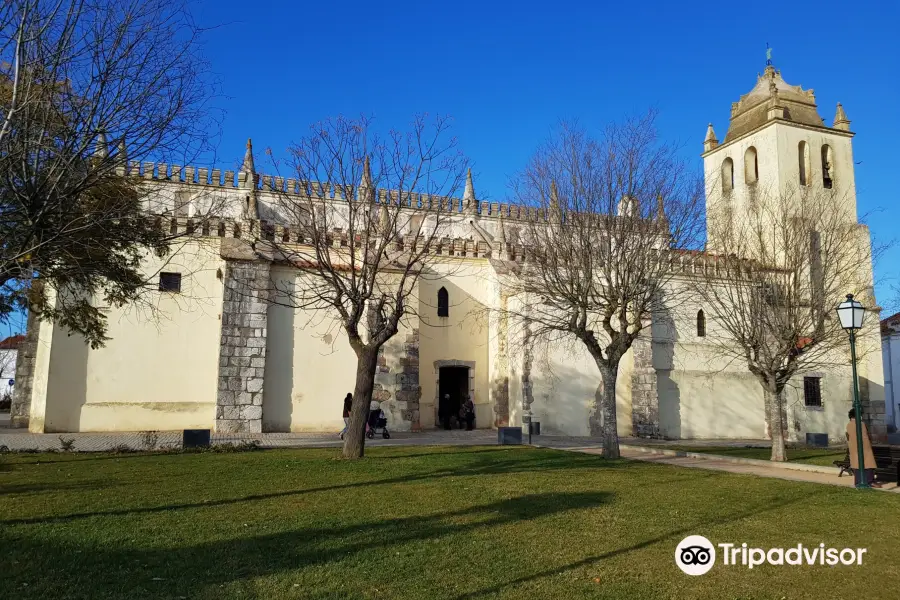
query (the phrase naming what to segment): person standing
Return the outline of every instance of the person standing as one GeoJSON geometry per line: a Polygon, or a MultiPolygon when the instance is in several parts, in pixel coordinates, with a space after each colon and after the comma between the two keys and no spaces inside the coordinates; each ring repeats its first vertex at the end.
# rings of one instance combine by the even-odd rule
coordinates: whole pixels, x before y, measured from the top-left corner
{"type": "Polygon", "coordinates": [[[475,419],[475,411],[474,404],[470,396],[467,395],[462,407],[464,419],[466,423],[466,430],[469,431],[473,430],[475,419]]]}
{"type": "Polygon", "coordinates": [[[352,405],[352,394],[348,393],[344,399],[343,406],[343,418],[345,425],[344,429],[340,432],[340,439],[343,439],[345,434],[349,427],[350,420],[350,416],[352,405]]]}
{"type": "Polygon", "coordinates": [[[451,406],[450,394],[445,393],[442,400],[439,403],[439,418],[444,429],[446,430],[450,430],[451,406]]]}
{"type": "MultiPolygon", "coordinates": [[[[880,483],[874,481],[874,472],[876,465],[870,439],[865,422],[861,423],[864,461],[863,470],[865,481],[874,487],[881,487],[880,483]]],[[[855,477],[856,471],[860,467],[858,463],[858,452],[856,430],[856,414],[855,409],[851,408],[848,414],[849,418],[849,422],[847,426],[848,448],[850,459],[850,465],[855,477]]]]}

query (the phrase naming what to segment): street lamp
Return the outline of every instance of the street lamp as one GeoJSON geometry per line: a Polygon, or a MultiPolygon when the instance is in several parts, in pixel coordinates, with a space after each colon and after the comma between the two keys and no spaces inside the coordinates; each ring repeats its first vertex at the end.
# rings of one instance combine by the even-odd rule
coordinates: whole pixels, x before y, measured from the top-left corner
{"type": "Polygon", "coordinates": [[[863,449],[862,418],[858,387],[856,363],[856,331],[862,328],[866,310],[861,303],[854,299],[853,294],[848,294],[845,301],[840,303],[836,309],[842,328],[848,332],[850,341],[854,402],[854,409],[855,413],[858,467],[855,474],[856,488],[870,488],[869,483],[865,479],[864,453],[863,449]]]}

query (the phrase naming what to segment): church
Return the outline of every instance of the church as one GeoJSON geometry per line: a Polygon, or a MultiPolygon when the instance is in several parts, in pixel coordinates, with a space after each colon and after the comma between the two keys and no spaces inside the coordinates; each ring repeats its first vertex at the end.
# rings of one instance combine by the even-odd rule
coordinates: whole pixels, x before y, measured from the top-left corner
{"type": "MultiPolygon", "coordinates": [[[[93,350],[80,337],[32,316],[19,351],[11,423],[34,432],[91,432],[208,429],[221,432],[339,432],[343,397],[354,388],[356,358],[342,329],[320,315],[268,301],[263,293],[237,299],[231,291],[234,280],[247,277],[274,289],[297,276],[293,269],[247,252],[248,241],[270,223],[273,236],[290,235],[273,216],[270,188],[278,178],[257,174],[250,145],[239,173],[156,163],[131,163],[122,171],[141,178],[152,192],[151,209],[185,237],[170,257],[146,260],[146,273],[156,281],[149,312],[145,306],[107,307],[109,342],[93,350]],[[196,231],[191,224],[191,200],[211,194],[225,200],[221,214],[196,231]],[[255,207],[251,218],[239,208],[252,193],[255,207]]],[[[517,426],[529,419],[540,422],[543,434],[588,435],[591,409],[601,384],[599,371],[583,347],[530,346],[497,310],[508,299],[494,260],[506,249],[503,223],[515,227],[516,212],[506,204],[479,202],[470,176],[463,198],[452,199],[460,209],[451,226],[443,276],[419,280],[418,305],[380,355],[373,399],[380,402],[392,431],[418,431],[437,427],[441,399],[472,397],[478,428],[517,426]]],[[[688,439],[710,438],[763,439],[766,435],[763,392],[756,378],[740,363],[725,360],[706,337],[706,321],[716,317],[700,301],[680,312],[672,327],[654,324],[645,330],[622,361],[616,388],[619,435],[688,439]]],[[[820,117],[813,92],[785,82],[780,73],[769,65],[750,92],[732,105],[730,123],[721,143],[710,123],[702,152],[709,207],[718,193],[733,194],[735,208],[747,201],[749,185],[799,180],[807,186],[825,186],[850,198],[854,227],[857,221],[851,125],[840,103],[831,127],[820,117]]],[[[790,439],[803,441],[808,433],[827,434],[832,441],[842,441],[851,395],[850,367],[837,366],[826,371],[800,374],[788,391],[787,419],[790,439]]],[[[859,371],[870,430],[875,436],[884,431],[884,382],[876,331],[872,349],[860,362],[859,371]]],[[[686,256],[681,267],[686,275],[702,272],[703,255],[686,256]]],[[[872,263],[864,266],[865,287],[872,289],[872,263]]]]}

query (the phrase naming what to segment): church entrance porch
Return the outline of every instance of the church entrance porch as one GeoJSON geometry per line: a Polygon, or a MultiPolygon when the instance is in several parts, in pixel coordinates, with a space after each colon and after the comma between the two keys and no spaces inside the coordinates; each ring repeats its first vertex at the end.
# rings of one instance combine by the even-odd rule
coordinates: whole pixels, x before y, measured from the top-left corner
{"type": "Polygon", "coordinates": [[[437,408],[438,416],[437,423],[439,427],[449,430],[452,426],[461,427],[464,425],[458,420],[459,411],[466,397],[469,393],[470,379],[470,368],[466,366],[447,366],[438,368],[438,397],[437,408]]]}

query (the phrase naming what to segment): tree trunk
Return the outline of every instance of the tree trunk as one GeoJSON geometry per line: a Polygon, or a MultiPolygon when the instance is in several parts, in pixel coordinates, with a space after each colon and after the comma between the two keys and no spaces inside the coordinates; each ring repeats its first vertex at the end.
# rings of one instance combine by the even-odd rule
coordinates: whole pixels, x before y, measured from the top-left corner
{"type": "Polygon", "coordinates": [[[356,459],[364,457],[365,433],[372,396],[377,365],[378,350],[367,348],[359,353],[357,359],[356,379],[350,416],[350,423],[344,438],[342,457],[348,459],[356,459]]]}
{"type": "Polygon", "coordinates": [[[771,458],[772,461],[782,462],[786,461],[785,436],[783,417],[784,413],[783,400],[783,393],[778,388],[773,378],[766,383],[765,390],[765,399],[767,423],[770,435],[772,447],[771,458]]]}
{"type": "Polygon", "coordinates": [[[602,395],[599,403],[599,407],[595,406],[595,414],[599,408],[601,419],[599,426],[599,432],[606,458],[616,459],[620,457],[619,442],[617,432],[616,405],[616,394],[617,368],[600,367],[602,382],[602,395]]]}

